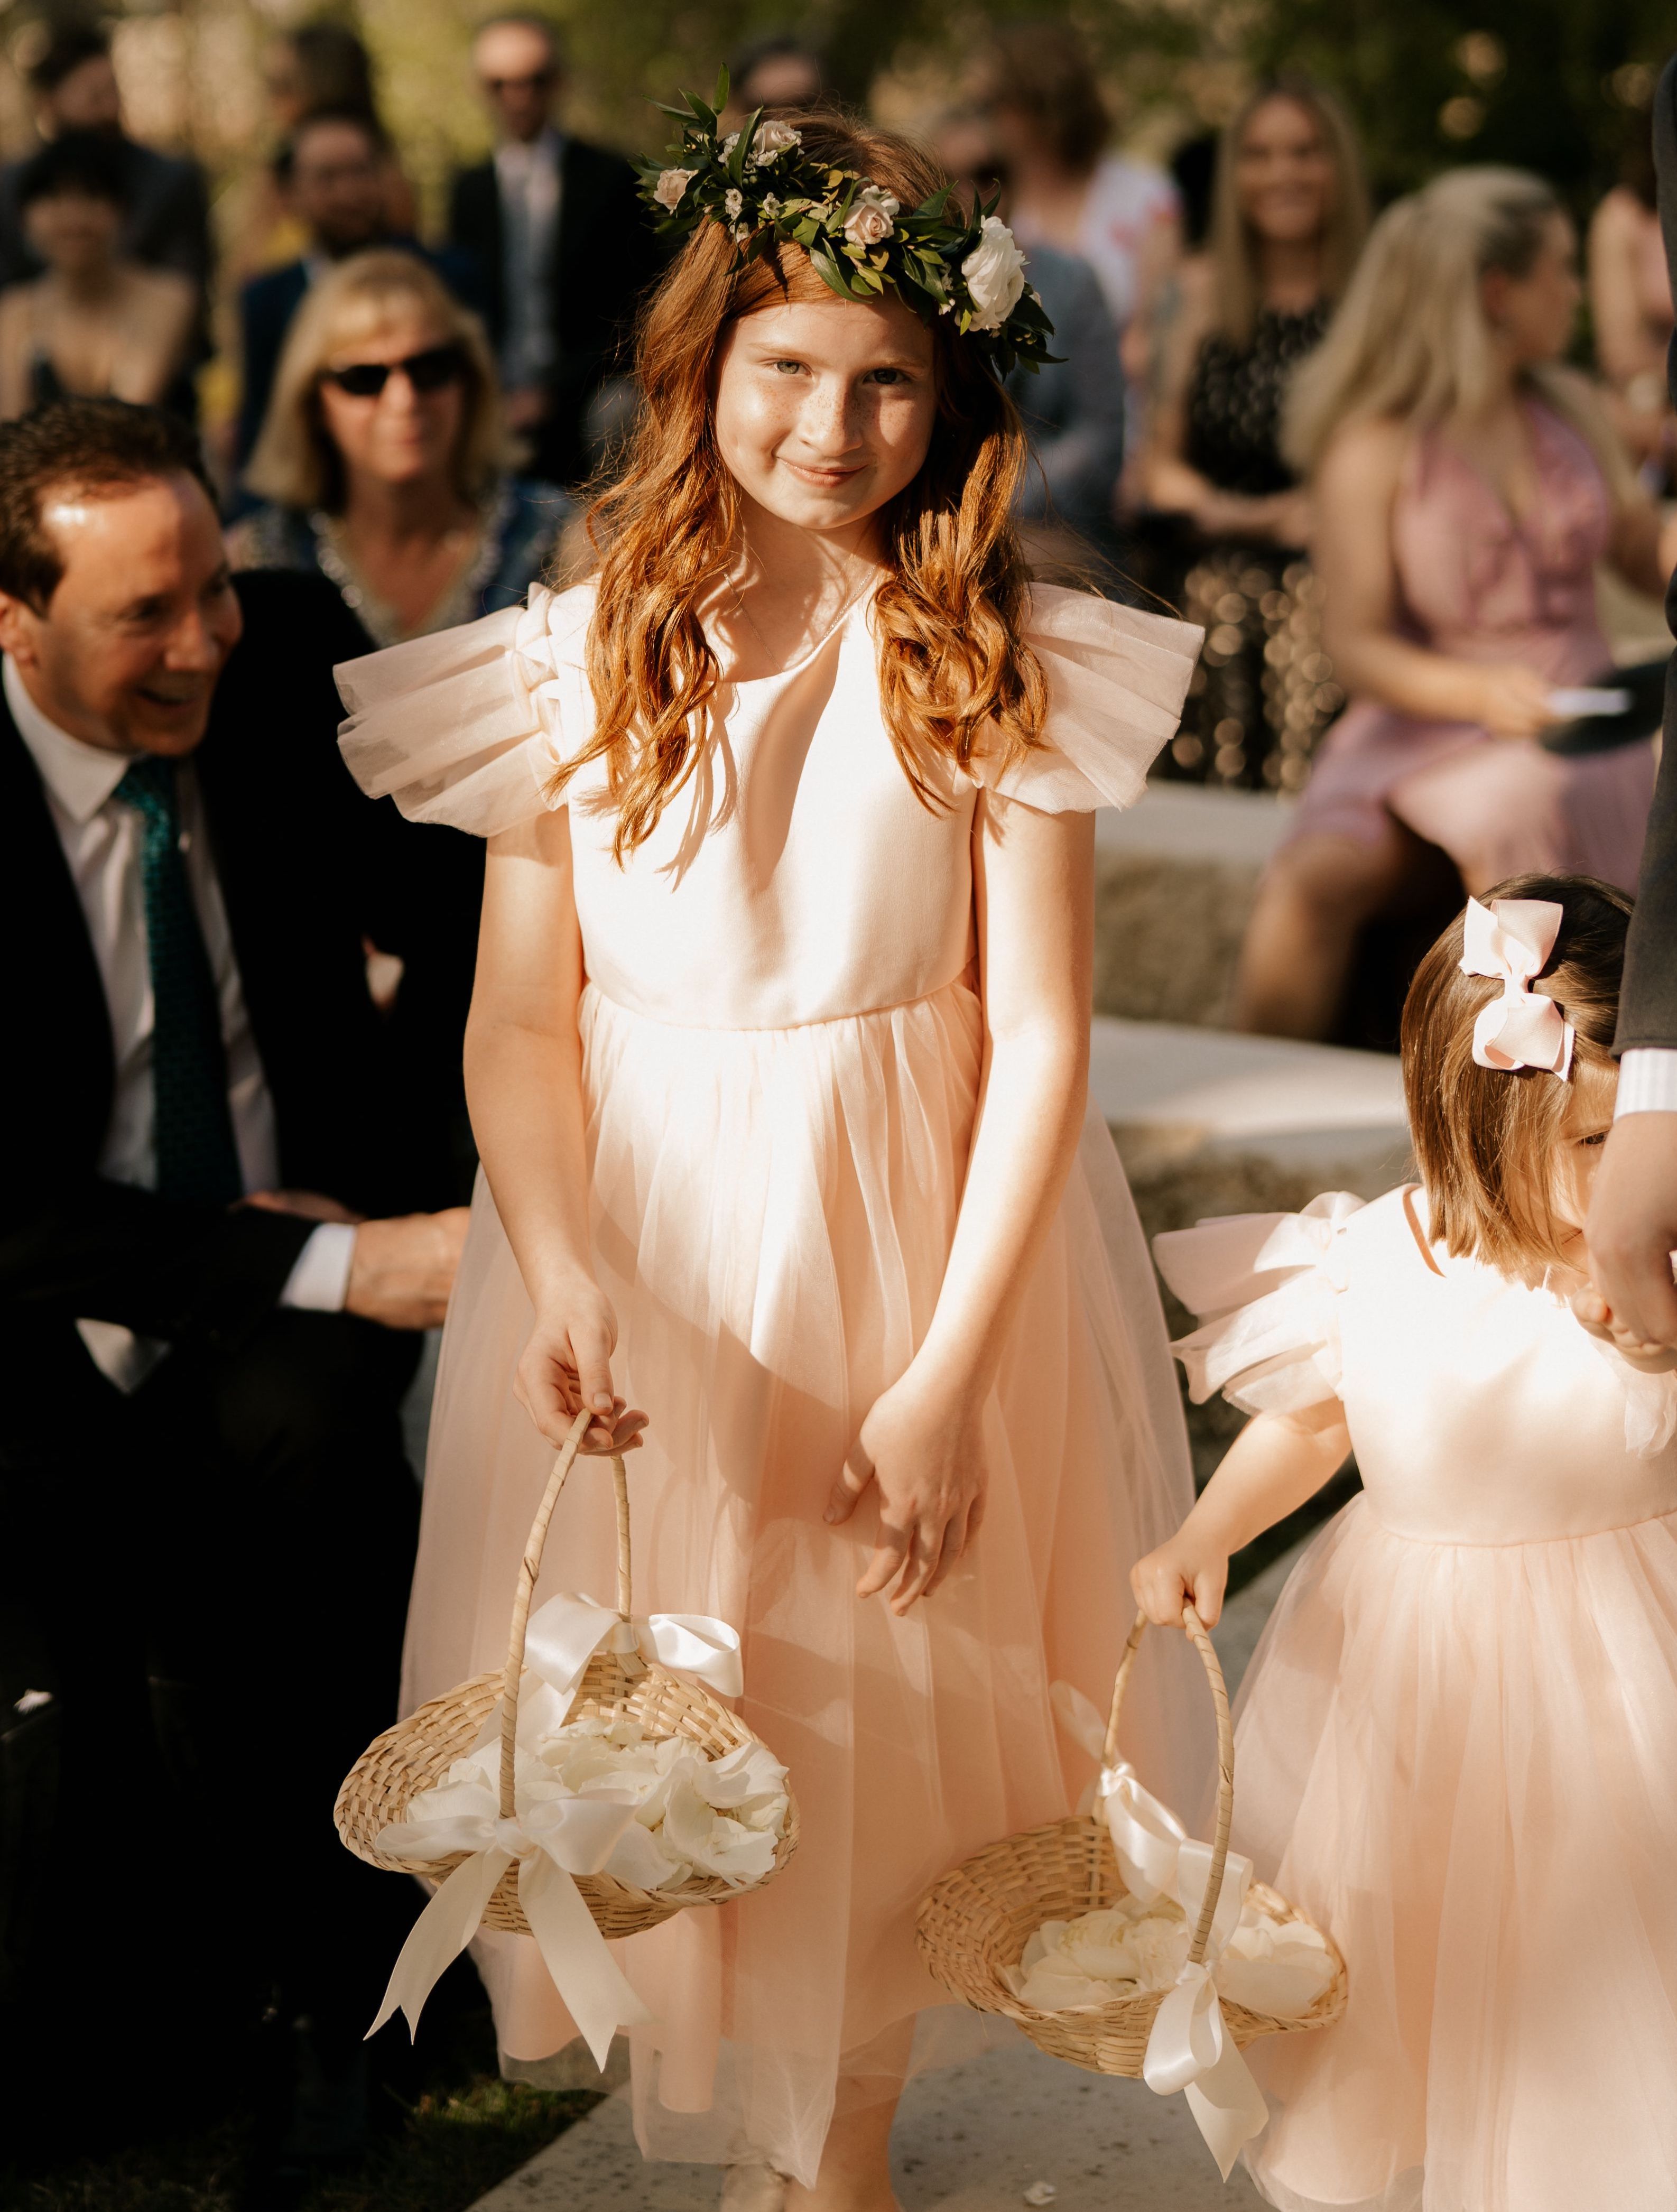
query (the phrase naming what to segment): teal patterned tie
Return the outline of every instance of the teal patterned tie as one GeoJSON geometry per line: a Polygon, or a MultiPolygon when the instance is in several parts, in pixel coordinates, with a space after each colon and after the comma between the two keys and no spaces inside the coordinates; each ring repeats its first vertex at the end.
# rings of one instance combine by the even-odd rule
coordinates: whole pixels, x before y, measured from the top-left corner
{"type": "Polygon", "coordinates": [[[113,795],[137,811],[141,819],[143,888],[155,1012],[152,1045],[156,1189],[164,1197],[208,1204],[232,1204],[244,1194],[230,1109],[218,996],[182,855],[174,762],[149,755],[130,765],[113,795]]]}

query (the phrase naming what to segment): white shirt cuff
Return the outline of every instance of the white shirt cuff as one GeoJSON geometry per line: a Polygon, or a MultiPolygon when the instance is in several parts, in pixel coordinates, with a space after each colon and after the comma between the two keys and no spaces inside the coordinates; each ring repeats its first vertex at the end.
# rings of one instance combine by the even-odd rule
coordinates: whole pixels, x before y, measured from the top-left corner
{"type": "Polygon", "coordinates": [[[287,1279],[278,1302],[281,1307],[337,1313],[344,1307],[357,1233],[354,1224],[330,1223],[316,1227],[302,1249],[287,1279]]]}
{"type": "Polygon", "coordinates": [[[1615,1120],[1637,1112],[1677,1112],[1677,1050],[1660,1048],[1632,1048],[1622,1054],[1614,1113],[1615,1120]]]}

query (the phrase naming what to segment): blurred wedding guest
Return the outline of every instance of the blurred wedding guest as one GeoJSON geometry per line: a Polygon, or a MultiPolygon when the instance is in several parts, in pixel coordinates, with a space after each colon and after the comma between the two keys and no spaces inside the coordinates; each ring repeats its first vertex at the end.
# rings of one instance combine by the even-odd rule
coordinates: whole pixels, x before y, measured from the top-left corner
{"type": "Polygon", "coordinates": [[[1144,493],[1154,513],[1177,519],[1158,588],[1207,631],[1207,646],[1170,762],[1175,772],[1221,785],[1301,788],[1320,730],[1342,701],[1321,646],[1319,583],[1308,565],[1309,504],[1279,444],[1281,408],[1291,372],[1321,341],[1360,252],[1368,225],[1367,194],[1354,130],[1338,100],[1305,78],[1290,75],[1258,86],[1229,124],[1218,149],[1207,251],[1183,267],[1142,470],[1144,493]]]}
{"type": "Polygon", "coordinates": [[[1113,126],[1100,92],[1095,60],[1081,35],[1067,25],[1035,21],[1000,30],[979,70],[979,87],[999,157],[1010,179],[1012,228],[1023,246],[1046,246],[1085,258],[1093,268],[1120,339],[1128,386],[1131,437],[1139,434],[1150,358],[1151,316],[1180,250],[1180,213],[1176,187],[1162,170],[1104,150],[1113,126]]]}
{"type": "MultiPolygon", "coordinates": [[[[306,117],[319,112],[362,114],[377,121],[379,113],[371,59],[362,41],[346,25],[326,17],[295,25],[271,37],[263,53],[262,73],[273,130],[283,148],[306,117]]],[[[307,250],[309,240],[273,164],[268,162],[229,188],[239,196],[236,207],[220,215],[222,236],[233,240],[227,251],[227,282],[237,286],[263,270],[292,261],[307,250]]],[[[416,196],[393,150],[386,145],[384,173],[386,228],[392,235],[413,234],[419,221],[416,196]]]]}
{"type": "Polygon", "coordinates": [[[550,558],[570,504],[556,487],[507,474],[493,364],[479,324],[412,255],[374,251],[337,264],[314,289],[298,313],[282,357],[270,410],[245,480],[267,503],[234,525],[228,538],[236,568],[290,568],[327,577],[377,645],[386,646],[520,604],[550,558]]]}
{"type": "MultiPolygon", "coordinates": [[[[424,859],[393,813],[361,800],[337,757],[332,659],[356,652],[359,635],[334,592],[301,575],[231,576],[195,436],[169,416],[109,400],[67,400],[0,429],[0,921],[9,954],[7,1084],[0,1087],[0,1504],[8,1543],[29,1560],[28,1598],[61,1719],[59,1773],[38,1778],[55,1838],[54,1881],[92,1896],[122,1867],[121,1977],[145,1994],[145,2028],[124,2060],[154,2099],[247,2044],[238,2031],[275,2004],[289,2070],[292,2021],[307,2022],[298,2125],[357,2110],[361,2039],[408,1908],[337,1844],[328,1812],[347,1765],[392,1716],[417,1503],[398,1414],[425,1328],[441,1322],[464,1236],[442,1110],[414,1079],[367,987],[368,938],[403,956],[416,988],[434,959],[449,961],[424,859]]],[[[45,1909],[26,1964],[43,2099],[113,1969],[108,1915],[45,1909]]]]}
{"type": "MultiPolygon", "coordinates": [[[[118,82],[111,58],[110,33],[103,24],[70,21],[57,27],[27,75],[40,136],[49,141],[68,132],[92,132],[108,141],[118,165],[124,221],[121,247],[125,255],[149,266],[174,270],[204,290],[209,284],[213,260],[204,173],[194,161],[164,155],[130,138],[125,131],[118,82]]],[[[0,170],[0,287],[38,272],[42,264],[23,231],[16,190],[27,163],[18,161],[0,170]]]]}
{"type": "Polygon", "coordinates": [[[1652,490],[1668,490],[1677,428],[1667,390],[1667,357],[1674,327],[1673,296],[1657,208],[1650,118],[1640,112],[1631,120],[1619,183],[1601,201],[1589,227],[1586,258],[1589,307],[1597,366],[1608,388],[1613,418],[1652,490]]]}
{"type": "MultiPolygon", "coordinates": [[[[1112,502],[1124,453],[1124,384],[1117,357],[1116,335],[1092,268],[1084,258],[1039,244],[1029,249],[1027,273],[1054,326],[1051,351],[1059,358],[1034,372],[1017,365],[1006,384],[1030,438],[1030,462],[1014,501],[1014,514],[1027,529],[1030,557],[1040,568],[1063,560],[1081,566],[1090,548],[1103,549],[1111,537],[1112,502]]],[[[934,146],[944,173],[1009,219],[1012,211],[1008,179],[981,116],[958,112],[943,119],[934,146]]]]}
{"type": "Polygon", "coordinates": [[[782,33],[762,37],[736,52],[729,60],[730,89],[727,114],[736,124],[757,109],[802,109],[819,105],[825,95],[824,71],[819,53],[794,33],[782,33]]]}
{"type": "Polygon", "coordinates": [[[164,404],[189,421],[195,418],[195,393],[188,369],[200,299],[196,284],[176,271],[147,268],[123,253],[123,169],[118,150],[106,137],[87,132],[68,132],[44,146],[25,166],[15,189],[24,233],[45,273],[0,291],[0,416],[12,418],[60,396],[110,396],[143,404],[164,404]]]}
{"type": "Polygon", "coordinates": [[[1243,1027],[1301,1036],[1322,1035],[1334,1017],[1359,928],[1403,897],[1433,847],[1448,855],[1471,893],[1526,870],[1584,873],[1634,890],[1653,785],[1654,754],[1646,738],[1585,754],[1552,750],[1538,741],[1567,718],[1552,690],[1610,683],[1611,653],[1595,614],[1595,566],[1606,561],[1640,591],[1660,592],[1667,580],[1657,521],[1589,383],[1562,366],[1581,299],[1573,226],[1547,185],[1525,173],[1489,167],[1452,171],[1388,210],[1376,225],[1325,343],[1294,381],[1283,446],[1312,482],[1315,562],[1328,582],[1323,641],[1352,703],[1321,749],[1289,835],[1264,877],[1243,951],[1236,1017],[1243,1027]]]}
{"type": "Polygon", "coordinates": [[[290,141],[284,166],[288,197],[307,234],[307,248],[296,259],[249,281],[240,297],[243,393],[238,420],[235,460],[241,468],[252,453],[265,415],[281,353],[293,318],[312,286],[337,262],[374,246],[395,246],[431,264],[463,303],[481,310],[486,301],[484,272],[471,255],[453,251],[428,252],[415,240],[392,232],[389,222],[388,143],[376,118],[358,111],[322,111],[302,118],[290,141]]]}
{"type": "Polygon", "coordinates": [[[555,26],[539,16],[509,14],[489,18],[473,40],[473,64],[499,139],[493,158],[458,175],[452,194],[449,233],[453,246],[475,257],[485,274],[486,319],[496,349],[509,428],[527,441],[532,473],[564,485],[577,482],[594,464],[586,433],[589,402],[615,368],[641,292],[659,265],[659,248],[638,199],[635,172],[623,157],[563,131],[556,114],[567,81],[555,26]]]}

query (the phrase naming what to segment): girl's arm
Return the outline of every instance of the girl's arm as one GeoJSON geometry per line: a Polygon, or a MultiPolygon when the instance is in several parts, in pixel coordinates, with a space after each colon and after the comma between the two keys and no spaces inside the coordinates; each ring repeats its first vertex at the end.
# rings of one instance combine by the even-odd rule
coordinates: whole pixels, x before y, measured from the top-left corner
{"type": "Polygon", "coordinates": [[[1094,822],[1091,815],[1051,815],[985,793],[980,796],[973,832],[976,904],[986,1036],[976,1123],[957,1226],[933,1322],[910,1366],[871,1408],[827,1509],[829,1522],[846,1521],[871,1482],[878,1485],[879,1522],[876,1550],[857,1589],[862,1596],[890,1589],[892,1608],[901,1614],[949,1572],[975,1532],[983,1510],[982,1414],[1018,1294],[1054,1217],[1077,1146],[1085,1109],[1092,975],[1094,822]]]}
{"type": "Polygon", "coordinates": [[[1151,1621],[1162,1626],[1181,1626],[1184,1601],[1190,1597],[1206,1626],[1214,1626],[1222,1611],[1230,1556],[1310,1498],[1337,1471],[1352,1447],[1342,1404],[1336,1398],[1291,1414],[1258,1414],[1245,1427],[1173,1539],[1139,1561],[1130,1574],[1134,1595],[1151,1621]]]}
{"type": "Polygon", "coordinates": [[[514,1392],[547,1441],[560,1445],[584,1402],[598,1418],[586,1433],[585,1449],[631,1449],[646,1419],[614,1395],[610,1364],[617,1334],[616,1316],[594,1280],[590,1243],[579,1006],[584,980],[580,935],[573,895],[568,811],[545,811],[489,841],[477,964],[465,1051],[466,1091],[473,1128],[495,1203],[535,1310],[535,1322],[516,1372],[514,1392]]]}
{"type": "Polygon", "coordinates": [[[1336,679],[1351,693],[1420,719],[1477,723],[1498,736],[1528,738],[1557,720],[1546,704],[1549,686],[1536,672],[1515,664],[1478,664],[1435,652],[1404,636],[1398,626],[1398,587],[1393,546],[1393,517],[1408,437],[1407,425],[1391,422],[1355,422],[1334,436],[1317,471],[1312,555],[1317,574],[1328,580],[1323,610],[1323,647],[1334,663],[1336,679]]]}

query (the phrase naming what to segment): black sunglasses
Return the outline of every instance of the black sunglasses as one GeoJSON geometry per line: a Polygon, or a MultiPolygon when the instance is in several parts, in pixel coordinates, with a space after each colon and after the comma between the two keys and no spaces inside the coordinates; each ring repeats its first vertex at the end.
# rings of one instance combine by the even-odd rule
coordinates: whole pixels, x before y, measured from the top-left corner
{"type": "Polygon", "coordinates": [[[395,363],[360,362],[320,371],[321,378],[336,385],[349,396],[375,398],[382,393],[391,375],[399,371],[405,375],[416,393],[432,393],[462,378],[467,367],[465,351],[458,343],[451,343],[425,349],[395,363]]]}

